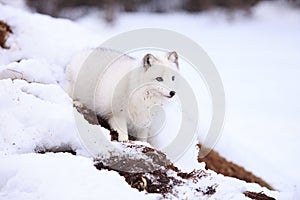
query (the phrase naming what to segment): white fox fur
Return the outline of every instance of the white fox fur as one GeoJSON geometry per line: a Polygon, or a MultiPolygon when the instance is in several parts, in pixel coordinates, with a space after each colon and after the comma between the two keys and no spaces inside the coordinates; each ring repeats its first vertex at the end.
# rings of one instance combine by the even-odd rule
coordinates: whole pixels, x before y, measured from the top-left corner
{"type": "Polygon", "coordinates": [[[71,97],[94,111],[99,115],[107,120],[112,129],[118,131],[118,141],[128,141],[128,133],[135,134],[138,140],[147,141],[147,138],[152,117],[149,111],[153,105],[163,106],[168,99],[173,97],[176,93],[174,87],[176,70],[179,71],[178,62],[178,56],[176,52],[170,52],[159,55],[146,54],[142,59],[138,60],[125,54],[120,53],[112,50],[99,48],[87,51],[75,57],[67,67],[66,72],[66,82],[65,89],[71,97]]]}

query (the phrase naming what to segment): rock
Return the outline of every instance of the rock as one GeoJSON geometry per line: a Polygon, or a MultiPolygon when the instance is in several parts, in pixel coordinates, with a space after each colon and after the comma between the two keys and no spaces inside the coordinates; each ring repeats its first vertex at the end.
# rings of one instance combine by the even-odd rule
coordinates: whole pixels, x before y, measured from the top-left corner
{"type": "Polygon", "coordinates": [[[8,38],[11,33],[12,35],[12,31],[10,27],[10,26],[3,21],[0,20],[0,47],[6,49],[10,48],[6,45],[7,38],[8,38]]]}

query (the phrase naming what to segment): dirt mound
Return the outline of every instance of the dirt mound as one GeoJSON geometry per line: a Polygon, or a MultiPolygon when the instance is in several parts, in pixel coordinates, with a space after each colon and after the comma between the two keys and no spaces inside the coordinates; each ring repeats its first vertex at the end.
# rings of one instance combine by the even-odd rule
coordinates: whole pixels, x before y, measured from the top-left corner
{"type": "Polygon", "coordinates": [[[173,166],[168,166],[168,167],[153,171],[141,173],[127,172],[117,170],[105,165],[101,162],[100,161],[96,161],[95,163],[95,167],[99,170],[105,169],[110,170],[117,171],[120,175],[124,177],[126,182],[133,188],[135,188],[139,190],[140,191],[146,191],[149,193],[159,193],[163,195],[165,195],[169,193],[172,193],[173,188],[175,185],[182,184],[182,180],[177,180],[173,177],[167,174],[168,170],[174,170],[173,166]]]}
{"type": "Polygon", "coordinates": [[[6,47],[6,42],[9,35],[12,34],[12,31],[9,25],[4,22],[0,20],[0,47],[6,49],[10,48],[7,45],[6,47]]]}
{"type": "Polygon", "coordinates": [[[251,199],[258,200],[276,200],[273,198],[268,196],[263,193],[262,192],[258,193],[247,191],[248,192],[244,192],[244,195],[249,198],[251,199]]]}
{"type": "MultiPolygon", "coordinates": [[[[206,164],[206,168],[222,174],[226,176],[228,176],[240,179],[250,183],[258,183],[258,184],[271,190],[275,190],[269,184],[260,178],[256,176],[252,173],[246,170],[242,167],[232,162],[227,161],[227,160],[218,153],[216,151],[212,150],[206,157],[202,158],[198,157],[198,161],[201,162],[205,162],[206,164]]],[[[201,148],[201,146],[199,143],[199,148],[201,148]]]]}
{"type": "MultiPolygon", "coordinates": [[[[125,178],[125,180],[131,187],[136,189],[140,191],[145,191],[149,193],[159,193],[166,199],[177,197],[177,191],[176,187],[182,187],[183,185],[187,185],[187,181],[191,180],[194,182],[198,182],[202,178],[207,176],[208,174],[202,170],[193,171],[189,173],[182,172],[170,162],[168,165],[163,164],[159,166],[156,170],[149,170],[149,162],[153,162],[146,159],[142,160],[138,159],[121,159],[118,163],[122,164],[122,168],[115,167],[115,165],[109,166],[103,162],[103,158],[98,160],[95,160],[95,167],[99,170],[105,169],[115,171],[125,178]],[[139,168],[143,168],[147,171],[141,172],[128,171],[120,170],[127,166],[131,166],[133,169],[137,164],[139,168]]],[[[203,188],[196,188],[194,191],[200,193],[204,196],[212,196],[216,191],[217,184],[203,188]]],[[[156,152],[158,154],[164,154],[155,149],[148,147],[142,146],[140,153],[144,154],[156,152]]],[[[136,146],[128,146],[128,148],[132,148],[136,149],[136,146]]],[[[115,162],[115,158],[110,157],[109,159],[111,159],[115,162]]]]}
{"type": "MultiPolygon", "coordinates": [[[[155,170],[149,171],[149,165],[152,165],[153,159],[149,162],[147,153],[152,153],[154,152],[159,155],[164,155],[162,152],[152,148],[139,145],[128,145],[127,148],[131,148],[135,150],[139,150],[138,154],[143,154],[147,159],[137,159],[139,157],[132,159],[111,157],[107,159],[114,161],[118,160],[117,167],[105,164],[106,160],[100,159],[95,160],[94,165],[98,170],[103,170],[103,169],[115,171],[125,178],[125,180],[131,187],[141,191],[145,191],[148,193],[154,193],[161,194],[164,199],[181,199],[181,193],[190,193],[193,195],[193,199],[197,199],[201,197],[212,197],[219,190],[219,186],[216,182],[212,183],[207,183],[206,180],[212,178],[210,173],[203,170],[195,170],[188,173],[180,171],[177,167],[170,163],[166,166],[166,162],[155,161],[159,166],[155,170]],[[125,168],[127,170],[130,168],[136,168],[137,165],[140,168],[148,170],[144,172],[127,171],[121,170],[119,170],[125,168]],[[201,183],[205,182],[206,184],[197,185],[197,183],[201,183]],[[121,169],[119,165],[123,167],[121,169]]],[[[247,197],[258,200],[275,200],[275,199],[266,195],[262,192],[258,193],[247,191],[242,193],[247,197]]],[[[163,160],[168,159],[164,156],[163,156],[163,160]]]]}

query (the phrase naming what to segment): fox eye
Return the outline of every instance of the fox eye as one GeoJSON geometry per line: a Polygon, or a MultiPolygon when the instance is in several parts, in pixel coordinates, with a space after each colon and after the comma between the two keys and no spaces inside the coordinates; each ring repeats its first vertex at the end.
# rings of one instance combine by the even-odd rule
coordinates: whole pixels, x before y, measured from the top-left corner
{"type": "Polygon", "coordinates": [[[176,80],[175,79],[175,76],[172,76],[172,81],[176,80]]]}
{"type": "Polygon", "coordinates": [[[163,80],[163,78],[161,77],[157,77],[156,80],[160,82],[164,81],[163,80]]]}

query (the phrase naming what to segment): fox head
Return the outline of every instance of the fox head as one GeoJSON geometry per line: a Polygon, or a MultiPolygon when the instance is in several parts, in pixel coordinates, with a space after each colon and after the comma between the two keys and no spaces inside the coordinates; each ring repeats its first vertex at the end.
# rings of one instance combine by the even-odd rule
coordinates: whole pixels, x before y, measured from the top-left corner
{"type": "Polygon", "coordinates": [[[178,60],[178,54],[174,51],[172,52],[168,52],[163,55],[159,56],[155,56],[151,54],[146,54],[143,58],[143,66],[144,70],[143,81],[148,82],[152,82],[151,86],[147,92],[152,96],[158,98],[172,98],[176,93],[175,87],[176,77],[176,73],[179,69],[178,60]]]}

